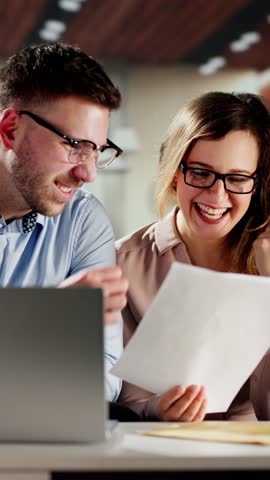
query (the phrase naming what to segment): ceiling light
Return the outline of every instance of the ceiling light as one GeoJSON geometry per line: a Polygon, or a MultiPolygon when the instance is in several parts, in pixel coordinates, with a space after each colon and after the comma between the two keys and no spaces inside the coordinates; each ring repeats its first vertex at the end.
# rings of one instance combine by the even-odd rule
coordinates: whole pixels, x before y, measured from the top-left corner
{"type": "Polygon", "coordinates": [[[230,43],[229,47],[231,51],[235,53],[242,52],[248,50],[249,46],[249,45],[247,42],[243,41],[240,39],[241,40],[237,40],[230,43]]]}
{"type": "Polygon", "coordinates": [[[46,41],[56,41],[58,40],[60,36],[60,32],[56,32],[52,30],[44,28],[45,29],[40,30],[39,33],[40,38],[41,38],[46,41]]]}
{"type": "Polygon", "coordinates": [[[256,43],[260,41],[261,40],[261,36],[258,32],[254,31],[249,31],[251,32],[246,32],[241,35],[238,39],[230,43],[229,47],[233,53],[242,52],[248,50],[251,45],[256,43]]]}
{"type": "Polygon", "coordinates": [[[47,20],[44,25],[46,30],[50,30],[54,32],[58,32],[62,33],[66,30],[66,26],[65,23],[59,20],[47,20]]]}
{"type": "Polygon", "coordinates": [[[59,7],[66,11],[71,12],[76,12],[80,10],[81,6],[81,2],[77,0],[60,0],[58,3],[59,7]]]}
{"type": "Polygon", "coordinates": [[[259,42],[261,40],[261,36],[258,32],[254,31],[253,32],[251,31],[252,32],[247,32],[243,34],[242,33],[241,39],[245,41],[250,45],[259,42]]]}
{"type": "Polygon", "coordinates": [[[62,33],[66,30],[66,26],[64,22],[52,19],[53,20],[48,20],[44,23],[44,27],[39,31],[39,35],[43,40],[48,41],[57,41],[60,37],[62,33]]]}
{"type": "Polygon", "coordinates": [[[199,69],[200,74],[205,75],[210,75],[216,73],[217,71],[218,70],[226,65],[226,63],[227,63],[225,58],[221,56],[216,56],[218,57],[213,57],[209,59],[206,63],[200,66],[199,69]]]}

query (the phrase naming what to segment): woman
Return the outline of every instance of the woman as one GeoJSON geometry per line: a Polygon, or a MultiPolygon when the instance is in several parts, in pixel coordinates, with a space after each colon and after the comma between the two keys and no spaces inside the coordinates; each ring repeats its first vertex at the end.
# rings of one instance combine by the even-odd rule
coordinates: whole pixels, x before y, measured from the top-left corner
{"type": "MultiPolygon", "coordinates": [[[[270,123],[269,114],[258,96],[251,94],[232,94],[220,92],[210,92],[188,103],[176,116],[170,126],[161,147],[160,173],[158,181],[157,196],[159,205],[160,219],[152,225],[148,226],[117,242],[118,261],[130,283],[127,305],[123,312],[124,322],[124,343],[128,343],[174,261],[183,262],[222,272],[235,272],[254,275],[270,275],[270,230],[267,226],[270,216],[270,123]]],[[[196,385],[187,386],[179,385],[159,396],[124,382],[119,401],[132,408],[144,418],[159,418],[165,421],[199,421],[205,417],[207,399],[204,387],[196,385]]],[[[266,407],[260,404],[261,395],[253,380],[254,375],[242,388],[227,412],[209,415],[205,418],[229,419],[256,419],[250,397],[250,386],[257,417],[266,417],[266,407]]],[[[264,372],[267,356],[257,371],[264,372]]]]}

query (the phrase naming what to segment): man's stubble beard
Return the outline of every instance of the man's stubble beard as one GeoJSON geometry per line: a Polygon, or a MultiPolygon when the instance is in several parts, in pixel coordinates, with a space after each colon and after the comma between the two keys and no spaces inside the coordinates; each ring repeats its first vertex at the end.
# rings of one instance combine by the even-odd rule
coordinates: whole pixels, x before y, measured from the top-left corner
{"type": "Polygon", "coordinates": [[[54,216],[59,214],[65,209],[65,203],[58,203],[52,199],[52,182],[49,186],[48,181],[43,172],[42,173],[36,164],[31,153],[31,148],[30,143],[26,138],[23,145],[18,151],[16,159],[15,159],[11,169],[13,180],[17,190],[26,202],[28,208],[46,216],[54,216]]]}

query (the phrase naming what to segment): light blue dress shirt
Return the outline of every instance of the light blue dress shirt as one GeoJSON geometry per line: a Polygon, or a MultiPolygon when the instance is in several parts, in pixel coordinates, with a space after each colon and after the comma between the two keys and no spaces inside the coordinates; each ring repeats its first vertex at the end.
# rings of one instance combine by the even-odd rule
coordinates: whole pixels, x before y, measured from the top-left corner
{"type": "MultiPolygon", "coordinates": [[[[47,217],[37,213],[35,228],[29,233],[24,233],[23,219],[15,220],[7,224],[0,216],[0,287],[15,286],[19,287],[38,286],[44,287],[56,286],[69,276],[83,269],[96,269],[115,264],[115,249],[112,228],[104,209],[98,200],[86,190],[78,189],[62,213],[53,217],[47,217]]],[[[105,328],[105,350],[106,394],[107,400],[116,400],[119,394],[122,382],[108,372],[119,357],[122,350],[122,320],[116,324],[105,328]]]]}

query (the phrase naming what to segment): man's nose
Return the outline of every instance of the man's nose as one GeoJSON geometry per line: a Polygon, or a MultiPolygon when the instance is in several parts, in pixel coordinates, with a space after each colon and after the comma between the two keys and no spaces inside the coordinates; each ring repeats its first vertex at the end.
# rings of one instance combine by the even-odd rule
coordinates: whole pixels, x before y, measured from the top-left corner
{"type": "Polygon", "coordinates": [[[97,174],[97,170],[96,163],[94,156],[92,158],[88,158],[85,162],[80,163],[73,168],[73,174],[76,179],[77,180],[84,183],[89,183],[93,182],[96,178],[97,174]]]}

